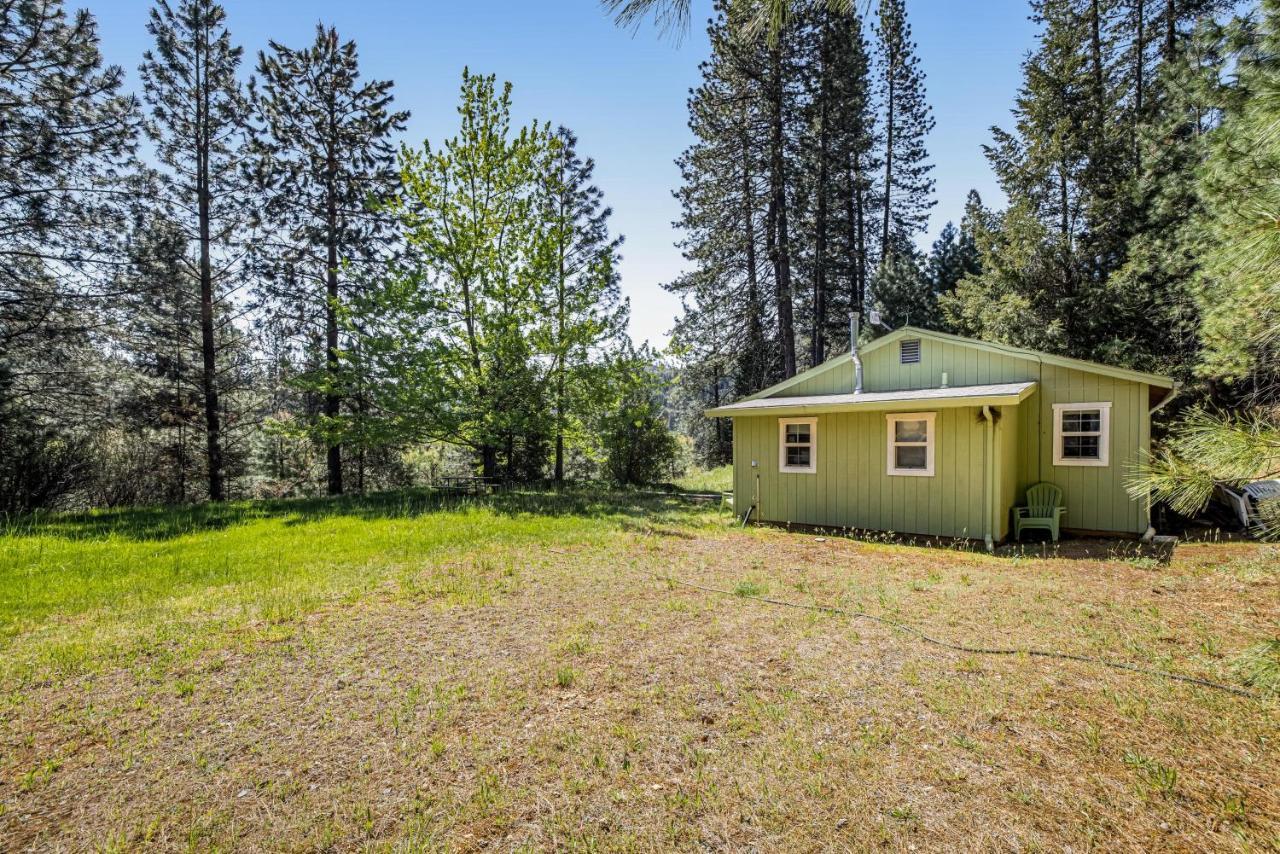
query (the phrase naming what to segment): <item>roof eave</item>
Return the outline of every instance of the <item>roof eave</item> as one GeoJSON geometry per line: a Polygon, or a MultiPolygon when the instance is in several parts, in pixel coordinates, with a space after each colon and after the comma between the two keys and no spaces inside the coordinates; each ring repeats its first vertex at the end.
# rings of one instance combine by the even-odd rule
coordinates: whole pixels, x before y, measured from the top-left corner
{"type": "MultiPolygon", "coordinates": [[[[812,415],[839,412],[878,411],[888,412],[970,407],[1015,405],[1023,401],[1035,391],[1035,383],[1018,393],[974,396],[921,398],[883,401],[859,401],[789,405],[777,402],[772,405],[736,408],[732,406],[713,408],[704,411],[704,417],[727,417],[769,415],[812,415]]],[[[786,398],[770,398],[775,402],[786,398]]]]}

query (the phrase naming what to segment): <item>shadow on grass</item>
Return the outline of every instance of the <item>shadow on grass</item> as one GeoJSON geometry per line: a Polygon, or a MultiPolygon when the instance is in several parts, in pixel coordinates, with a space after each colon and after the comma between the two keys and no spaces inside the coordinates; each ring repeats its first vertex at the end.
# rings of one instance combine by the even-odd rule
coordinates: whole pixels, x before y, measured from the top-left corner
{"type": "Polygon", "coordinates": [[[42,513],[0,522],[0,536],[30,536],[47,535],[78,539],[117,537],[135,540],[166,540],[195,533],[213,531],[262,520],[281,519],[287,525],[298,525],[339,516],[365,520],[406,519],[437,512],[482,508],[501,515],[579,516],[589,518],[618,517],[641,519],[690,513],[696,507],[680,496],[578,488],[555,491],[499,490],[483,495],[460,494],[429,489],[418,489],[354,496],[242,501],[180,506],[158,506],[61,513],[42,513]]]}
{"type": "MultiPolygon", "coordinates": [[[[1054,559],[1096,561],[1123,561],[1139,566],[1167,565],[1172,559],[1175,543],[1168,541],[1144,543],[1135,535],[1090,535],[1065,532],[1059,542],[1050,542],[1046,531],[1044,539],[1029,539],[1023,543],[1009,539],[995,546],[995,557],[1014,559],[1054,559]]],[[[952,552],[987,553],[984,541],[980,539],[914,534],[867,529],[839,528],[764,521],[754,525],[800,534],[848,539],[869,544],[890,545],[952,552]]]]}

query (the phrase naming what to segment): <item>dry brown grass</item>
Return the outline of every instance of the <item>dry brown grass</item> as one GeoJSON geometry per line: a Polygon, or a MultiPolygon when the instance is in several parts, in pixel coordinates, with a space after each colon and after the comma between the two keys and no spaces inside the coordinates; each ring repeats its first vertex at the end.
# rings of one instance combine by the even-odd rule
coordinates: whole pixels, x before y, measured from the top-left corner
{"type": "Polygon", "coordinates": [[[1280,634],[1280,581],[1274,554],[1246,544],[1184,546],[1166,568],[1139,561],[1006,558],[766,531],[629,527],[606,541],[539,547],[485,545],[432,560],[361,597],[278,623],[250,623],[192,658],[151,667],[147,655],[117,669],[16,689],[0,710],[0,850],[182,848],[235,850],[564,848],[576,850],[730,849],[1261,850],[1280,847],[1280,740],[1274,700],[1261,702],[1078,663],[962,655],[938,649],[879,625],[667,586],[652,571],[730,590],[742,584],[789,601],[830,603],[892,617],[959,641],[1061,648],[1229,680],[1231,659],[1247,646],[1280,634]]]}

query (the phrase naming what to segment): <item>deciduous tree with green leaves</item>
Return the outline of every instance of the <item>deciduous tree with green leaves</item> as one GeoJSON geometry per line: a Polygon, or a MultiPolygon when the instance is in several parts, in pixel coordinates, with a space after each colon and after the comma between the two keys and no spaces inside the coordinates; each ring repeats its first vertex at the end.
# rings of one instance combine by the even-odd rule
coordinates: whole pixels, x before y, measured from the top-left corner
{"type": "MultiPolygon", "coordinates": [[[[580,158],[573,135],[538,122],[516,130],[511,127],[511,86],[464,70],[459,110],[460,131],[440,146],[400,149],[400,191],[382,207],[395,221],[404,250],[386,274],[366,280],[364,291],[338,310],[355,346],[342,359],[366,383],[370,414],[363,426],[364,440],[381,444],[435,439],[461,445],[475,452],[483,476],[525,480],[542,476],[551,454],[550,443],[575,423],[596,417],[599,364],[622,334],[627,308],[618,291],[615,265],[618,240],[610,237],[601,193],[590,183],[591,162],[580,158]]],[[[348,414],[337,419],[350,425],[356,421],[348,414]]]]}

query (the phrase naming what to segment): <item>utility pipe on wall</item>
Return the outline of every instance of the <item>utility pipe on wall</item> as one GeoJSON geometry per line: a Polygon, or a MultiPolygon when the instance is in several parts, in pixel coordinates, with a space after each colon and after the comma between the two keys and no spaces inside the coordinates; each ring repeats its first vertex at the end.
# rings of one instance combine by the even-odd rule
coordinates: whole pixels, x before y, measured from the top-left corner
{"type": "Polygon", "coordinates": [[[863,366],[859,355],[858,342],[860,319],[860,312],[853,312],[850,317],[850,350],[855,369],[855,379],[853,392],[860,395],[863,391],[863,366]]]}
{"type": "MultiPolygon", "coordinates": [[[[1181,383],[1175,381],[1174,385],[1164,397],[1154,406],[1148,409],[1148,431],[1150,434],[1151,421],[1155,415],[1167,406],[1178,396],[1182,389],[1181,383]]],[[[1150,495],[1148,491],[1146,499],[1146,508],[1148,519],[1148,527],[1141,538],[1142,542],[1149,543],[1153,541],[1157,533],[1153,523],[1150,495]]]]}
{"type": "Polygon", "coordinates": [[[994,514],[993,507],[995,503],[994,473],[995,469],[994,448],[994,432],[995,420],[990,405],[985,405],[980,408],[984,423],[985,440],[984,467],[984,542],[988,552],[994,552],[994,514]]]}

